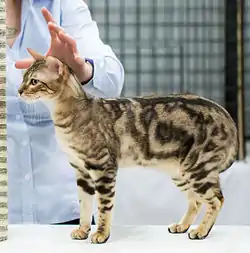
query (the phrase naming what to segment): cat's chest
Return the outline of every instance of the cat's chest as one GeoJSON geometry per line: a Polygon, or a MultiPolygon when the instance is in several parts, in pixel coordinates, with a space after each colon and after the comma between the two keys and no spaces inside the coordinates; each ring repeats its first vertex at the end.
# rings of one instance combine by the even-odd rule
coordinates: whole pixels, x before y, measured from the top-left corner
{"type": "Polygon", "coordinates": [[[67,154],[71,160],[74,159],[74,160],[77,159],[78,155],[77,148],[77,142],[75,141],[75,137],[76,138],[74,133],[67,133],[66,131],[59,128],[55,128],[55,132],[57,141],[59,145],[63,152],[67,154]]]}
{"type": "Polygon", "coordinates": [[[64,128],[55,126],[55,132],[57,140],[61,145],[64,144],[69,143],[72,141],[73,133],[69,130],[68,132],[67,129],[62,129],[64,128]]]}

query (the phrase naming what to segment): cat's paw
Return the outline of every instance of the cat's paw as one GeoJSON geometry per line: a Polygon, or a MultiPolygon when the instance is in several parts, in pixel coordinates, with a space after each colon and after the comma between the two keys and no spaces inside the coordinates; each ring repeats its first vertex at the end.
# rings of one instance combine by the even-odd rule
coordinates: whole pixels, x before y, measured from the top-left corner
{"type": "Polygon", "coordinates": [[[96,232],[92,234],[91,237],[91,242],[94,244],[99,244],[106,243],[108,241],[110,234],[106,234],[105,232],[96,232]]]}
{"type": "Polygon", "coordinates": [[[183,224],[173,224],[168,227],[168,231],[171,233],[183,233],[187,232],[188,228],[189,230],[189,225],[183,224]]]}
{"type": "Polygon", "coordinates": [[[205,226],[200,226],[202,227],[199,227],[196,229],[191,230],[188,235],[189,239],[194,240],[200,240],[204,239],[208,236],[209,232],[209,230],[208,232],[205,226]]]}
{"type": "Polygon", "coordinates": [[[73,230],[71,233],[71,238],[75,240],[85,240],[87,239],[89,234],[89,230],[85,230],[81,228],[80,228],[73,230]]]}

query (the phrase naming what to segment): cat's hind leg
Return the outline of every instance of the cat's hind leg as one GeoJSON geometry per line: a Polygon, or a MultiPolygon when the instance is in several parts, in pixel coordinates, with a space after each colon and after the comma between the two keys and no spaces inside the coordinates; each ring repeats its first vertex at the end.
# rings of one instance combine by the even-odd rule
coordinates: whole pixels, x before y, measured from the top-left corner
{"type": "Polygon", "coordinates": [[[213,181],[208,181],[197,183],[196,182],[193,186],[195,191],[199,196],[199,201],[200,201],[206,205],[206,212],[204,217],[200,224],[197,228],[190,231],[189,234],[189,238],[192,239],[205,239],[209,234],[212,228],[216,221],[218,215],[223,205],[224,199],[223,195],[222,194],[219,182],[219,177],[216,183],[213,181]]]}
{"type": "Polygon", "coordinates": [[[173,224],[169,226],[168,231],[171,233],[185,233],[189,228],[192,224],[199,211],[201,207],[201,203],[194,198],[194,195],[192,191],[188,190],[189,186],[188,188],[187,184],[176,182],[177,187],[178,185],[183,186],[181,187],[180,187],[183,192],[184,190],[188,198],[188,208],[186,212],[182,218],[178,223],[173,224]],[[184,188],[183,188],[185,185],[187,186],[184,188]]]}

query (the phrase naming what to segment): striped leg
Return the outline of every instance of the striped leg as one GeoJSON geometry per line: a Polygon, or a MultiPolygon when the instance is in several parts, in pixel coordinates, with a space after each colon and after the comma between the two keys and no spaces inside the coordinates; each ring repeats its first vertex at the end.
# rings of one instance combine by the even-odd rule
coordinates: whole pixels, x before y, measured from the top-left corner
{"type": "Polygon", "coordinates": [[[188,210],[187,211],[182,218],[179,223],[175,224],[172,224],[168,229],[170,233],[185,233],[189,228],[192,225],[193,221],[195,218],[200,209],[201,205],[202,204],[194,200],[190,199],[189,202],[188,210]]]}
{"type": "Polygon", "coordinates": [[[90,174],[79,172],[77,169],[77,179],[78,193],[80,205],[80,225],[78,229],[74,230],[71,234],[72,239],[82,240],[87,239],[91,228],[92,211],[93,203],[93,197],[95,193],[94,185],[93,184],[92,180],[89,175],[90,174]]]}
{"type": "Polygon", "coordinates": [[[194,194],[192,190],[190,190],[190,186],[187,180],[182,181],[179,179],[173,179],[174,182],[179,189],[183,192],[185,192],[188,198],[188,209],[182,218],[178,223],[170,225],[168,229],[170,233],[185,233],[189,228],[192,224],[199,211],[201,207],[201,203],[195,200],[194,198],[194,194]]]}
{"type": "Polygon", "coordinates": [[[189,236],[190,239],[205,239],[209,234],[212,228],[216,221],[218,215],[223,205],[224,199],[220,188],[219,183],[215,183],[209,182],[208,181],[203,183],[198,184],[194,184],[195,190],[199,195],[201,201],[206,204],[207,208],[205,215],[202,221],[198,227],[197,228],[190,231],[189,236]]]}
{"type": "Polygon", "coordinates": [[[92,243],[104,243],[109,239],[111,226],[112,211],[114,202],[115,190],[115,185],[117,168],[111,163],[112,164],[106,164],[106,168],[105,168],[103,173],[100,173],[98,178],[97,178],[95,182],[96,192],[98,203],[98,214],[97,229],[96,233],[93,234],[91,239],[92,243]]]}

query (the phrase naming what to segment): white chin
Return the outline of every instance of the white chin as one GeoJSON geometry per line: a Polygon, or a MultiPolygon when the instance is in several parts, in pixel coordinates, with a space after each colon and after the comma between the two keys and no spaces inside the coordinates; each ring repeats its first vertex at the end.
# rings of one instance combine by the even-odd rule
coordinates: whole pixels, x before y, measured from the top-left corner
{"type": "Polygon", "coordinates": [[[27,103],[34,103],[38,101],[39,100],[41,99],[39,97],[37,98],[24,97],[20,97],[21,99],[27,103]]]}

